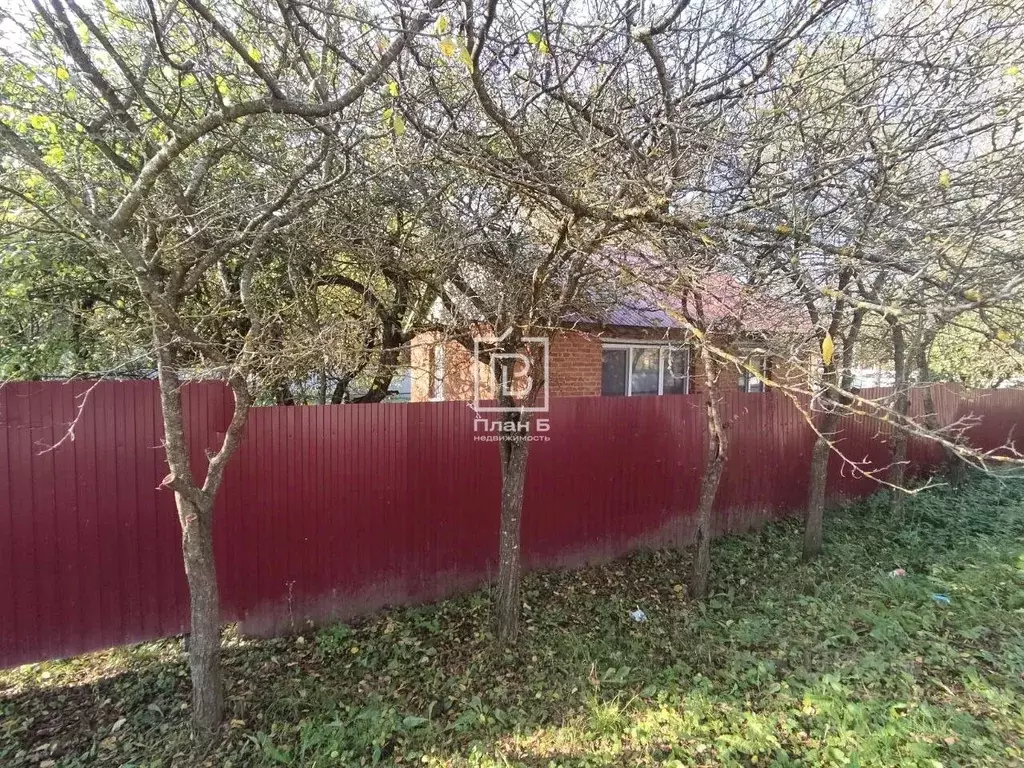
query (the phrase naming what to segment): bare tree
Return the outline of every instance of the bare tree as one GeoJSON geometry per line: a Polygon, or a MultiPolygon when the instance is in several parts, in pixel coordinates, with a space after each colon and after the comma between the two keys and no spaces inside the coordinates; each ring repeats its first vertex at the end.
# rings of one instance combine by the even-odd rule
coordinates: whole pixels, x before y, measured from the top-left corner
{"type": "Polygon", "coordinates": [[[163,484],[175,492],[191,601],[191,664],[194,725],[208,735],[221,719],[223,703],[219,659],[220,615],[212,539],[213,508],[226,466],[243,435],[255,383],[280,321],[280,307],[267,292],[268,242],[293,224],[324,193],[346,176],[345,155],[379,132],[379,107],[365,101],[369,90],[398,59],[410,39],[433,19],[433,6],[350,12],[331,2],[312,7],[290,2],[242,2],[228,13],[194,0],[127,7],[70,0],[33,1],[2,13],[17,32],[4,42],[0,128],[3,191],[18,220],[32,227],[43,221],[52,238],[78,242],[109,268],[95,280],[129,275],[145,311],[159,380],[169,474],[163,484]],[[234,392],[235,408],[222,444],[210,456],[204,472],[189,461],[180,390],[184,371],[221,376],[234,392]]]}
{"type": "MultiPolygon", "coordinates": [[[[711,330],[701,315],[702,271],[718,261],[705,246],[727,242],[709,238],[711,225],[725,221],[730,190],[723,186],[735,148],[728,114],[760,92],[774,60],[817,26],[830,25],[843,3],[788,4],[747,11],[733,3],[708,0],[632,7],[606,3],[528,3],[514,9],[495,3],[466,8],[457,18],[441,17],[433,37],[413,46],[421,71],[405,73],[398,107],[416,130],[452,160],[531,201],[572,221],[575,229],[588,225],[600,232],[625,233],[623,254],[634,253],[636,245],[671,237],[677,243],[672,276],[645,274],[633,278],[664,288],[681,272],[691,277],[674,285],[673,309],[688,317],[696,337],[711,330]],[[686,264],[687,257],[699,249],[703,256],[686,264]]],[[[711,515],[728,445],[721,421],[719,379],[723,357],[700,337],[710,438],[708,460],[702,489],[693,588],[703,595],[709,574],[711,515]]],[[[624,263],[606,258],[603,267],[610,274],[636,270],[628,254],[624,263]]]]}
{"type": "Polygon", "coordinates": [[[468,353],[480,396],[496,402],[496,412],[480,412],[478,422],[494,428],[501,465],[501,490],[499,560],[495,600],[496,637],[502,645],[515,644],[519,633],[521,566],[520,536],[527,463],[535,413],[547,404],[539,399],[545,390],[545,345],[537,340],[559,332],[593,310],[599,301],[597,284],[605,274],[594,266],[594,253],[614,233],[611,226],[593,231],[577,218],[525,200],[513,190],[481,184],[471,191],[465,186],[461,197],[453,201],[453,214],[465,233],[455,261],[441,290],[441,311],[437,317],[440,337],[462,346],[468,353]]]}
{"type": "MultiPolygon", "coordinates": [[[[711,1],[635,7],[526,4],[514,12],[492,3],[437,28],[436,48],[416,45],[417,58],[437,63],[411,90],[431,93],[442,107],[426,113],[413,98],[402,106],[419,131],[453,157],[471,157],[474,169],[580,218],[616,224],[639,234],[664,233],[719,248],[719,265],[770,293],[804,307],[813,330],[818,370],[812,388],[787,386],[796,400],[811,398],[807,413],[819,435],[813,454],[804,548],[810,558],[821,550],[829,456],[882,481],[903,485],[907,434],[922,436],[970,454],[949,432],[909,419],[906,385],[889,404],[864,403],[853,389],[852,371],[862,326],[870,316],[895,319],[896,342],[908,347],[905,321],[886,300],[897,286],[918,305],[949,307],[949,317],[1010,301],[1020,293],[1018,231],[1020,72],[1007,64],[1016,54],[1021,22],[995,4],[914,2],[895,9],[867,3],[775,4],[755,8],[711,1]],[[889,472],[844,455],[836,433],[843,415],[856,411],[896,426],[895,453],[889,472]]],[[[806,360],[806,346],[793,347],[794,365],[806,360]]]]}
{"type": "Polygon", "coordinates": [[[1019,178],[1019,100],[1005,80],[1005,61],[1020,30],[995,7],[910,5],[884,15],[870,8],[858,25],[860,36],[826,36],[788,59],[778,61],[770,77],[777,85],[750,105],[733,177],[743,180],[733,206],[743,269],[804,303],[822,349],[819,382],[814,400],[821,412],[812,464],[804,553],[811,557],[821,550],[826,464],[830,453],[849,463],[833,433],[847,407],[871,410],[852,392],[852,368],[865,319],[876,316],[888,328],[897,381],[892,401],[874,416],[894,424],[892,461],[886,482],[903,489],[908,434],[925,432],[947,444],[951,436],[909,419],[910,360],[924,347],[937,322],[990,303],[999,304],[1020,294],[1019,251],[1010,235],[1021,227],[1013,178],[1019,178]]]}

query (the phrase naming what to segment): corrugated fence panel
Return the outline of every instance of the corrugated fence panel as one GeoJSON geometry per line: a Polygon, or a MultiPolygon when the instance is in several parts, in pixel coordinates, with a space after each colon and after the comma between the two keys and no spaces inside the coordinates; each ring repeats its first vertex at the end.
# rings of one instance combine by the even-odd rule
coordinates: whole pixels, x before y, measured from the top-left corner
{"type": "MultiPolygon", "coordinates": [[[[229,465],[216,507],[215,542],[224,618],[257,633],[286,630],[305,621],[356,615],[388,604],[435,599],[493,578],[496,569],[500,494],[500,450],[464,402],[255,408],[238,452],[229,465]]],[[[152,381],[11,383],[0,387],[0,665],[6,666],[179,633],[188,628],[188,598],[180,548],[180,533],[172,495],[158,486],[167,472],[157,386],[152,381]]],[[[691,538],[706,445],[703,404],[697,395],[642,398],[566,398],[552,401],[544,440],[530,443],[523,521],[523,556],[527,567],[564,567],[614,557],[638,548],[683,543],[691,538]]],[[[783,395],[728,393],[723,404],[730,453],[716,506],[716,531],[739,532],[801,509],[806,497],[813,434],[799,406],[783,395]]],[[[978,391],[932,385],[941,424],[968,418],[972,444],[994,451],[1024,422],[1024,391],[978,391]]],[[[182,391],[189,446],[198,479],[204,477],[207,451],[217,449],[232,414],[231,392],[219,383],[192,383],[182,391]]],[[[843,451],[878,468],[888,464],[889,433],[875,422],[851,416],[840,426],[843,451]]],[[[835,497],[874,492],[877,483],[832,458],[829,491],[835,497]]],[[[912,440],[910,457],[919,470],[936,466],[943,456],[935,446],[912,440]]],[[[889,390],[865,390],[862,397],[886,400],[889,390]]],[[[923,414],[920,393],[915,391],[911,414],[923,414]]]]}
{"type": "Polygon", "coordinates": [[[966,432],[967,439],[974,445],[985,450],[992,451],[999,455],[1006,455],[1009,451],[1003,448],[1008,443],[1012,443],[1017,451],[1024,452],[1024,437],[1021,433],[1024,425],[1021,414],[1024,409],[1024,390],[986,390],[974,389],[967,391],[967,396],[961,400],[956,411],[957,418],[965,418],[971,423],[966,432]]]}
{"type": "MultiPolygon", "coordinates": [[[[678,527],[685,526],[696,501],[695,469],[699,474],[703,451],[703,437],[697,420],[687,417],[695,402],[684,395],[659,398],[569,398],[553,400],[548,417],[550,424],[546,441],[530,444],[523,526],[523,554],[530,566],[565,566],[604,558],[643,545],[652,545],[682,538],[678,527]]],[[[492,537],[497,531],[497,506],[492,509],[492,537]]],[[[498,444],[488,443],[494,462],[498,462],[498,444]]]]}
{"type": "MultiPolygon", "coordinates": [[[[723,418],[726,430],[727,460],[716,502],[718,532],[739,532],[800,507],[807,496],[807,468],[813,443],[813,434],[796,404],[782,393],[746,394],[733,391],[727,395],[723,404],[723,418]]],[[[698,411],[690,418],[703,427],[703,411],[698,411]]],[[[703,461],[692,469],[697,483],[703,461]]]]}

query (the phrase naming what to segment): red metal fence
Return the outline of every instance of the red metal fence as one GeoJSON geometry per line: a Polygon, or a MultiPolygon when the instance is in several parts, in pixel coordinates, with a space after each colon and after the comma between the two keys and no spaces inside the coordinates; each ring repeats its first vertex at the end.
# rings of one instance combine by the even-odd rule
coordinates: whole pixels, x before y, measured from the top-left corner
{"type": "MultiPolygon", "coordinates": [[[[396,602],[433,599],[480,583],[493,574],[496,562],[500,471],[496,444],[474,440],[473,413],[464,403],[254,408],[243,445],[228,470],[217,506],[215,536],[225,621],[241,621],[249,631],[274,631],[309,618],[345,617],[396,602]]],[[[166,472],[156,386],[153,382],[24,383],[0,387],[0,667],[185,632],[188,613],[178,525],[170,493],[157,489],[166,472]]],[[[703,414],[696,397],[577,398],[552,401],[548,442],[533,443],[529,460],[522,550],[529,567],[560,567],[620,555],[636,548],[687,541],[691,530],[703,455],[703,414]]],[[[717,529],[734,533],[801,508],[813,434],[794,405],[778,394],[734,394],[728,398],[731,452],[718,504],[717,529]]],[[[995,448],[1024,420],[1024,391],[958,392],[937,386],[936,395],[944,423],[970,412],[985,417],[970,435],[978,446],[995,448]]],[[[218,444],[231,412],[230,394],[219,384],[187,385],[185,411],[194,461],[203,462],[204,450],[218,444]]],[[[844,453],[886,464],[887,447],[875,424],[850,419],[843,433],[844,453]]],[[[834,495],[870,493],[876,485],[834,462],[829,486],[834,495]]],[[[934,464],[940,455],[932,446],[914,445],[911,456],[920,465],[934,464]]]]}

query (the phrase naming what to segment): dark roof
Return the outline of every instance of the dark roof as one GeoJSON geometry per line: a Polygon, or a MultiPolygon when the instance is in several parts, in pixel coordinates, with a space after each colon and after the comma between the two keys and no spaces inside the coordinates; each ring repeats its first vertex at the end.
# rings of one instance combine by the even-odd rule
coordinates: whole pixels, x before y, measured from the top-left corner
{"type": "MultiPolygon", "coordinates": [[[[770,289],[749,287],[727,273],[686,274],[685,284],[695,289],[687,291],[658,287],[672,285],[674,275],[680,275],[678,263],[644,247],[607,249],[595,255],[595,269],[574,311],[563,315],[563,324],[609,327],[675,330],[686,330],[685,316],[694,316],[694,290],[699,291],[702,298],[705,319],[709,330],[724,330],[749,336],[770,334],[809,336],[812,329],[803,306],[772,295],[770,289]],[[691,304],[689,313],[682,305],[684,295],[691,304]]],[[[472,302],[458,291],[449,286],[452,303],[463,321],[483,321],[472,302]]],[[[478,284],[482,295],[500,295],[504,287],[481,279],[482,275],[477,274],[463,280],[470,285],[478,284]]],[[[434,310],[440,317],[450,316],[450,312],[438,300],[434,310]]]]}
{"type": "MultiPolygon", "coordinates": [[[[723,274],[709,274],[700,279],[705,319],[709,327],[730,325],[740,331],[752,334],[781,333],[808,333],[811,327],[802,308],[774,298],[759,290],[742,284],[733,277],[723,274]]],[[[591,318],[577,317],[575,321],[610,326],[667,329],[683,329],[688,327],[679,319],[685,314],[681,299],[651,286],[635,286],[622,290],[591,318]]],[[[691,295],[689,300],[691,315],[694,308],[691,295]]]]}

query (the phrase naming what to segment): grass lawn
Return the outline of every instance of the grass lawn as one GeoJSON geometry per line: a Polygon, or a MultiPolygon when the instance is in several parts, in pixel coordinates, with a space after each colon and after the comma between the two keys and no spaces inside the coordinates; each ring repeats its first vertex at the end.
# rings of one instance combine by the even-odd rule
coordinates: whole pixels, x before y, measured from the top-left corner
{"type": "Polygon", "coordinates": [[[282,640],[224,639],[229,717],[214,748],[198,756],[191,753],[187,721],[187,672],[179,641],[166,641],[0,672],[0,766],[354,766],[358,765],[497,766],[792,765],[911,766],[1024,765],[1024,483],[980,478],[963,491],[935,490],[912,500],[902,524],[889,519],[883,500],[871,500],[832,514],[826,529],[828,554],[810,566],[800,563],[800,525],[792,520],[716,544],[713,596],[702,605],[685,601],[686,558],[675,552],[647,553],[579,572],[531,574],[524,588],[526,631],[515,651],[496,651],[490,632],[488,595],[485,590],[430,607],[389,611],[355,626],[336,626],[282,640]],[[628,614],[639,605],[650,619],[638,624],[628,614]],[[887,576],[898,566],[907,570],[904,579],[887,576]],[[931,595],[948,595],[946,608],[931,595]]]}

